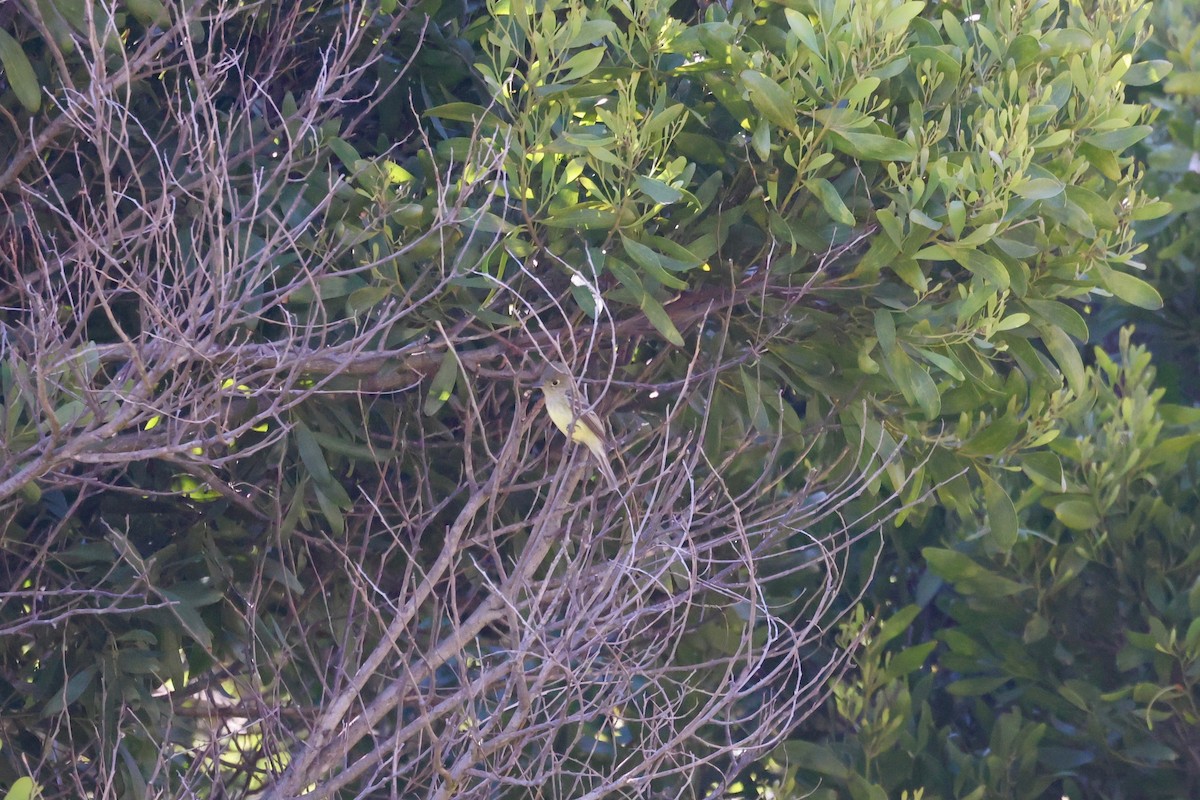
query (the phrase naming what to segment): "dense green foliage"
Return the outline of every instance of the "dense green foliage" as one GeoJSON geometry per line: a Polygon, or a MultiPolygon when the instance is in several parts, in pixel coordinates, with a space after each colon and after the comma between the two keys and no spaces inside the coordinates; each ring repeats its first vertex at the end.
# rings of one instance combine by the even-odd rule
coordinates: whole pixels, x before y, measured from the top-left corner
{"type": "Polygon", "coordinates": [[[0,555],[0,787],[31,775],[46,796],[297,796],[525,796],[533,784],[555,796],[738,793],[763,780],[794,796],[993,796],[1187,794],[1200,774],[1187,752],[1200,684],[1194,412],[1162,403],[1146,353],[1114,331],[1110,346],[1081,354],[1099,298],[1109,321],[1163,302],[1140,268],[1160,249],[1184,263],[1188,184],[1167,185],[1193,135],[1180,81],[1164,88],[1164,134],[1129,94],[1167,72],[1141,52],[1151,8],[1139,1],[931,3],[884,0],[672,5],[664,2],[320,3],[302,9],[222,3],[76,3],[42,0],[7,5],[0,18],[6,124],[0,338],[0,555]],[[585,457],[561,446],[522,389],[544,361],[566,361],[610,420],[620,446],[619,491],[588,480],[585,457]],[[1155,171],[1144,192],[1136,145],[1155,171]]]}
{"type": "Polygon", "coordinates": [[[1200,681],[1200,524],[1200,495],[1196,490],[1200,411],[1162,405],[1148,353],[1123,337],[1115,360],[1097,348],[1086,395],[1064,408],[1051,449],[1001,479],[1016,500],[1022,532],[1019,542],[1004,559],[987,553],[978,540],[955,534],[961,523],[940,513],[923,526],[907,526],[894,537],[897,558],[882,570],[902,580],[877,583],[868,602],[888,616],[860,653],[857,678],[842,684],[820,727],[837,732],[821,745],[790,743],[784,750],[803,769],[799,783],[818,790],[814,796],[838,796],[831,786],[846,786],[854,797],[892,797],[924,787],[927,797],[1186,797],[1200,786],[1194,746],[1200,681]]]}
{"type": "Polygon", "coordinates": [[[1017,504],[1021,533],[1017,547],[1000,558],[983,552],[954,514],[938,514],[923,525],[898,530],[865,605],[885,618],[858,658],[858,676],[841,684],[826,713],[813,718],[776,757],[797,771],[795,793],[814,788],[818,796],[895,797],[903,792],[928,797],[1186,797],[1200,792],[1195,732],[1200,722],[1200,552],[1196,446],[1200,433],[1200,413],[1163,400],[1195,400],[1196,396],[1196,221],[1196,57],[1200,26],[1194,3],[1156,3],[1153,36],[1143,51],[1147,73],[1169,78],[1138,90],[1137,96],[1158,108],[1154,134],[1145,141],[1145,185],[1174,206],[1168,215],[1137,225],[1148,275],[1167,300],[1162,312],[1145,312],[1112,302],[1096,304],[1088,392],[1064,409],[1048,452],[1027,457],[1001,480],[1017,504]],[[1138,348],[1118,326],[1129,319],[1137,321],[1138,348]],[[1150,367],[1150,351],[1165,370],[1150,367]]]}
{"type": "Polygon", "coordinates": [[[1167,301],[1161,312],[1147,313],[1116,305],[1101,310],[1095,333],[1106,334],[1111,348],[1118,326],[1135,321],[1139,340],[1151,348],[1170,401],[1196,403],[1200,398],[1200,388],[1193,378],[1200,369],[1200,335],[1194,322],[1200,313],[1200,162],[1196,154],[1200,148],[1200,8],[1186,0],[1164,0],[1155,4],[1153,17],[1154,33],[1143,50],[1145,57],[1158,63],[1160,72],[1170,71],[1165,80],[1140,88],[1134,97],[1158,110],[1155,133],[1139,144],[1138,155],[1145,165],[1146,189],[1171,203],[1172,211],[1164,217],[1138,225],[1139,238],[1150,246],[1144,259],[1149,275],[1167,301]]]}

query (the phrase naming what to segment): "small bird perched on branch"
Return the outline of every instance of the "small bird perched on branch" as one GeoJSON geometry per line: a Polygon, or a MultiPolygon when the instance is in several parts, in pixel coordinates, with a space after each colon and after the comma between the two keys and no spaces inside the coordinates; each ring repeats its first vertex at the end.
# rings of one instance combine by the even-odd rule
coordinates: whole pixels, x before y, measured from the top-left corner
{"type": "Polygon", "coordinates": [[[549,363],[545,368],[535,384],[544,393],[546,410],[555,426],[573,441],[584,445],[590,450],[600,471],[613,488],[618,488],[618,483],[610,462],[605,426],[597,414],[588,409],[587,400],[564,365],[560,363],[549,363]]]}

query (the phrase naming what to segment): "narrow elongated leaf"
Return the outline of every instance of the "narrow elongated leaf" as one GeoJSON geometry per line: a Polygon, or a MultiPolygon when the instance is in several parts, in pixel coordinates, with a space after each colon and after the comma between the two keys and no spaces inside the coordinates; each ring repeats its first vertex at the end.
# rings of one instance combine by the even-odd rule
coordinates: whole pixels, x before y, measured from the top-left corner
{"type": "Polygon", "coordinates": [[[1075,309],[1061,302],[1050,300],[1026,298],[1023,301],[1035,318],[1040,318],[1062,329],[1080,342],[1086,342],[1090,335],[1086,321],[1075,309]]]}
{"type": "Polygon", "coordinates": [[[1018,519],[1015,507],[1006,490],[986,472],[980,471],[979,473],[983,486],[986,512],[991,540],[996,547],[1003,552],[1008,552],[1016,544],[1018,536],[1018,519]]]}
{"type": "Polygon", "coordinates": [[[1047,350],[1058,364],[1066,379],[1069,387],[1077,396],[1082,396],[1086,389],[1086,377],[1081,357],[1075,345],[1063,330],[1052,325],[1040,324],[1035,321],[1034,325],[1038,329],[1047,350]]]}
{"type": "Polygon", "coordinates": [[[1101,279],[1106,289],[1122,300],[1138,307],[1150,310],[1156,310],[1163,307],[1163,299],[1154,286],[1138,277],[1106,267],[1100,270],[1101,279]]]}
{"type": "Polygon", "coordinates": [[[561,68],[567,73],[558,79],[567,82],[576,80],[593,72],[603,59],[606,50],[603,46],[582,51],[574,55],[563,64],[561,68]]]}
{"type": "Polygon", "coordinates": [[[319,444],[308,427],[303,422],[296,422],[293,432],[299,454],[304,465],[315,483],[319,485],[328,485],[335,482],[326,462],[324,454],[319,444]]]}
{"type": "Polygon", "coordinates": [[[434,415],[452,395],[458,374],[458,361],[453,350],[448,349],[442,360],[436,373],[431,383],[429,392],[423,407],[424,415],[434,415]]]}
{"type": "Polygon", "coordinates": [[[680,190],[656,179],[638,175],[635,182],[639,189],[657,203],[668,205],[677,202],[685,196],[680,190]]]}
{"type": "Polygon", "coordinates": [[[1119,153],[1148,136],[1154,129],[1148,125],[1140,125],[1125,128],[1091,134],[1084,137],[1085,142],[1101,149],[1119,153]]]}
{"type": "Polygon", "coordinates": [[[936,641],[928,641],[905,649],[896,654],[888,664],[884,674],[884,680],[894,680],[910,673],[920,668],[925,662],[938,644],[936,641]]]}
{"type": "Polygon", "coordinates": [[[1096,228],[1104,230],[1115,230],[1118,226],[1119,222],[1113,210],[1115,204],[1084,187],[1074,186],[1068,186],[1065,191],[1068,199],[1074,204],[1086,212],[1091,222],[1096,228]]]}
{"type": "Polygon", "coordinates": [[[809,179],[806,184],[810,190],[820,201],[825,210],[835,222],[848,226],[855,226],[855,218],[846,205],[837,190],[831,182],[822,178],[809,179]]]}
{"type": "Polygon", "coordinates": [[[877,647],[881,647],[903,633],[911,624],[921,611],[921,607],[915,604],[911,604],[901,609],[881,623],[877,633],[873,638],[873,644],[877,647]]]}
{"type": "Polygon", "coordinates": [[[805,15],[794,9],[789,8],[785,10],[785,18],[792,31],[808,49],[817,55],[821,52],[820,43],[813,25],[805,15]]]}
{"type": "Polygon", "coordinates": [[[790,94],[768,77],[754,70],[744,70],[740,76],[749,93],[751,103],[773,123],[789,130],[796,128],[796,113],[790,94]]]}
{"type": "Polygon", "coordinates": [[[1151,60],[1138,63],[1130,67],[1122,78],[1127,85],[1134,86],[1143,86],[1152,84],[1164,79],[1171,72],[1173,65],[1167,60],[1151,60]]]}
{"type": "Polygon", "coordinates": [[[953,247],[946,245],[946,249],[952,252],[956,260],[973,273],[978,275],[991,285],[1001,290],[1009,288],[1010,280],[1008,272],[1000,260],[979,250],[966,247],[953,247]]]}
{"type": "Polygon", "coordinates": [[[1051,178],[1035,178],[1022,181],[1013,186],[1013,192],[1026,199],[1035,200],[1047,199],[1059,195],[1064,189],[1064,183],[1051,178]]]}
{"type": "Polygon", "coordinates": [[[212,632],[202,618],[195,605],[190,604],[186,599],[168,590],[161,590],[163,595],[174,604],[170,607],[170,613],[177,617],[182,624],[185,632],[206,650],[212,647],[212,632]]]}
{"type": "Polygon", "coordinates": [[[1031,587],[996,574],[977,563],[968,556],[953,550],[937,548],[924,548],[921,553],[932,571],[955,586],[962,593],[990,597],[1005,597],[1025,591],[1031,587]]]}
{"type": "Polygon", "coordinates": [[[662,285],[674,289],[683,289],[687,287],[687,282],[678,278],[666,271],[661,254],[634,240],[622,235],[622,240],[627,254],[651,277],[662,285]]]}
{"type": "Polygon", "coordinates": [[[913,19],[923,11],[926,3],[921,0],[911,0],[893,9],[884,16],[879,29],[881,33],[895,33],[905,30],[913,19]]]}
{"type": "Polygon", "coordinates": [[[683,338],[662,305],[647,292],[642,297],[641,308],[653,326],[671,343],[679,347],[684,345],[683,338]]]}
{"type": "Polygon", "coordinates": [[[876,134],[846,131],[831,132],[830,140],[836,148],[860,160],[893,161],[910,162],[916,157],[916,148],[906,142],[893,138],[876,134]]]}
{"type": "Polygon", "coordinates": [[[1062,524],[1074,530],[1090,530],[1099,524],[1100,517],[1094,505],[1091,501],[1079,499],[1071,499],[1056,504],[1054,508],[1055,515],[1062,524]]]}
{"type": "Polygon", "coordinates": [[[3,67],[5,76],[21,104],[30,112],[38,112],[41,101],[41,88],[32,64],[18,41],[5,30],[0,29],[0,63],[3,67]]]}
{"type": "Polygon", "coordinates": [[[483,130],[507,130],[508,125],[492,112],[482,106],[465,102],[453,102],[431,108],[425,111],[424,115],[428,117],[479,124],[483,130]]]}

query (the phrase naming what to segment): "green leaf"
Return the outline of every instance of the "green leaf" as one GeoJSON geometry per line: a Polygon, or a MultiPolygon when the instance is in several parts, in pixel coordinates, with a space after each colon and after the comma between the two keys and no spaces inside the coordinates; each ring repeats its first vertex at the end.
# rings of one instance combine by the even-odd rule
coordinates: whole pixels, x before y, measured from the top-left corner
{"type": "Polygon", "coordinates": [[[62,691],[56,692],[47,702],[42,712],[42,716],[51,716],[60,712],[76,701],[90,685],[94,679],[98,670],[97,665],[92,665],[83,668],[69,679],[62,691]]]}
{"type": "Polygon", "coordinates": [[[1077,348],[1064,331],[1057,327],[1034,321],[1034,325],[1038,330],[1046,349],[1058,364],[1065,377],[1070,388],[1078,396],[1083,396],[1086,390],[1086,377],[1081,357],[1077,348]]]}
{"type": "Polygon", "coordinates": [[[293,433],[302,462],[315,482],[320,485],[334,484],[334,479],[328,467],[323,451],[309,428],[302,422],[297,421],[293,429],[293,433]]]}
{"type": "Polygon", "coordinates": [[[458,375],[458,360],[453,349],[448,348],[431,383],[428,395],[423,407],[423,413],[428,416],[435,414],[452,395],[458,375]]]}
{"type": "Polygon", "coordinates": [[[999,259],[973,248],[948,243],[941,245],[956,260],[974,274],[978,275],[990,285],[1001,290],[1008,289],[1010,282],[1010,277],[1007,270],[999,259]]]}
{"type": "Polygon", "coordinates": [[[641,309],[653,326],[671,343],[679,347],[683,346],[685,342],[662,305],[647,292],[641,296],[641,309]]]}
{"type": "Polygon", "coordinates": [[[763,114],[775,124],[792,131],[797,127],[795,106],[790,93],[762,73],[752,70],[744,70],[740,76],[749,93],[751,103],[763,114]]]}
{"type": "Polygon", "coordinates": [[[11,786],[5,796],[3,800],[33,800],[35,793],[36,786],[32,778],[26,776],[17,779],[11,786]]]}
{"type": "Polygon", "coordinates": [[[766,117],[760,117],[755,127],[751,140],[751,147],[761,160],[765,161],[770,157],[771,149],[771,125],[766,117]]]}
{"type": "Polygon", "coordinates": [[[966,220],[966,211],[965,204],[960,200],[953,200],[947,206],[947,215],[951,228],[956,238],[961,238],[966,220]]]}
{"type": "Polygon", "coordinates": [[[367,444],[318,431],[311,431],[312,436],[317,440],[323,450],[357,460],[373,463],[379,463],[397,458],[401,455],[400,451],[367,444]]]}
{"type": "Polygon", "coordinates": [[[1095,507],[1094,503],[1088,500],[1076,499],[1069,499],[1057,503],[1054,507],[1055,516],[1065,526],[1074,530],[1092,530],[1100,523],[1100,516],[1095,507]]]}
{"type": "Polygon", "coordinates": [[[1171,75],[1164,84],[1163,91],[1169,94],[1179,94],[1187,96],[1200,94],[1200,72],[1192,71],[1180,71],[1171,75]]]}
{"type": "Polygon", "coordinates": [[[1115,154],[1111,151],[1094,146],[1085,141],[1079,143],[1078,152],[1101,174],[1110,180],[1117,182],[1123,178],[1120,164],[1115,154]]]}
{"type": "Polygon", "coordinates": [[[918,291],[924,292],[928,287],[928,279],[915,259],[902,256],[896,256],[889,265],[893,272],[898,276],[909,286],[918,291]]]}
{"type": "Polygon", "coordinates": [[[906,30],[913,19],[924,10],[925,4],[924,0],[911,0],[893,9],[886,14],[880,24],[878,34],[897,33],[906,30]]]}
{"type": "Polygon", "coordinates": [[[598,42],[605,38],[617,34],[621,31],[613,21],[605,19],[591,19],[583,22],[566,45],[567,50],[598,42]]]}
{"type": "Polygon", "coordinates": [[[1174,206],[1170,203],[1165,201],[1154,201],[1139,206],[1132,211],[1131,218],[1135,221],[1146,221],[1160,218],[1170,213],[1174,210],[1174,206]]]}
{"type": "Polygon", "coordinates": [[[1060,459],[1056,454],[1046,451],[1025,454],[1020,467],[1036,486],[1044,490],[1058,493],[1065,492],[1067,488],[1060,459]]]}
{"type": "Polygon", "coordinates": [[[650,248],[622,234],[621,236],[626,253],[652,277],[662,285],[675,289],[685,289],[688,285],[686,281],[682,280],[667,272],[665,268],[664,257],[650,248]]]}
{"type": "Polygon", "coordinates": [[[1135,64],[1128,69],[1122,79],[1129,86],[1144,86],[1152,84],[1164,79],[1171,72],[1173,65],[1168,60],[1151,60],[1135,64]]]}
{"type": "Polygon", "coordinates": [[[936,232],[941,230],[943,226],[940,222],[934,219],[924,212],[916,208],[912,208],[908,214],[910,221],[936,232]]]}
{"type": "Polygon", "coordinates": [[[995,330],[1000,331],[1004,331],[1013,330],[1027,325],[1031,320],[1030,314],[1018,312],[1008,315],[996,324],[995,330]]]}
{"type": "MultiPolygon", "coordinates": [[[[951,355],[946,355],[926,348],[918,347],[914,350],[926,360],[948,375],[960,381],[965,380],[965,376],[960,363],[951,355]]],[[[946,352],[953,354],[952,350],[946,352]]]]}
{"type": "Polygon", "coordinates": [[[195,605],[190,604],[187,599],[169,590],[160,590],[165,598],[172,602],[169,612],[177,618],[183,626],[185,632],[191,637],[205,650],[210,650],[212,646],[212,632],[203,620],[195,605]]]}
{"type": "Polygon", "coordinates": [[[990,538],[998,550],[1008,553],[1016,543],[1018,536],[1018,521],[1016,509],[1007,491],[987,473],[980,470],[979,474],[983,485],[986,510],[990,532],[990,538]]]}
{"type": "Polygon", "coordinates": [[[31,113],[35,113],[39,110],[41,102],[41,87],[31,63],[20,43],[5,30],[0,29],[0,66],[3,66],[6,79],[22,105],[31,113]]]}
{"type": "Polygon", "coordinates": [[[739,373],[746,398],[747,410],[753,425],[761,434],[768,435],[772,434],[772,428],[763,403],[759,382],[743,368],[739,368],[739,373]]]}
{"type": "Polygon", "coordinates": [[[362,160],[356,149],[350,144],[343,139],[336,137],[332,137],[326,143],[327,145],[339,159],[348,170],[355,171],[356,165],[362,160]]]}
{"type": "Polygon", "coordinates": [[[974,456],[991,456],[1000,454],[1015,440],[1021,429],[1022,423],[1018,416],[1014,414],[1009,414],[993,421],[978,431],[959,449],[963,455],[974,456]]]}
{"type": "Polygon", "coordinates": [[[1113,210],[1114,204],[1088,189],[1077,186],[1067,186],[1066,191],[1067,199],[1085,211],[1096,228],[1107,230],[1114,230],[1118,227],[1119,222],[1113,210]]]}
{"type": "Polygon", "coordinates": [[[126,6],[140,22],[146,25],[168,26],[170,22],[170,17],[163,3],[158,0],[126,0],[126,6]]]}
{"type": "Polygon", "coordinates": [[[892,313],[886,309],[877,309],[874,314],[874,326],[881,350],[886,354],[896,348],[896,331],[894,318],[892,313]]]}
{"type": "Polygon", "coordinates": [[[346,301],[347,310],[352,314],[357,314],[368,310],[390,296],[391,292],[388,287],[371,285],[362,287],[351,292],[346,301]]]}
{"type": "MultiPolygon", "coordinates": [[[[940,413],[941,397],[933,380],[925,367],[914,360],[901,348],[894,347],[889,350],[883,350],[882,354],[890,369],[890,373],[906,399],[919,407],[927,419],[933,419],[940,413]]],[[[876,320],[878,324],[880,317],[877,313],[876,320]]]]}
{"type": "Polygon", "coordinates": [[[1064,184],[1060,181],[1050,178],[1036,178],[1020,181],[1011,188],[1018,195],[1026,199],[1037,200],[1047,199],[1059,195],[1064,189],[1064,184]]]}
{"type": "Polygon", "coordinates": [[[340,498],[335,498],[327,489],[334,487],[341,489],[340,485],[332,484],[325,486],[314,484],[313,488],[320,510],[334,533],[340,536],[345,532],[345,518],[341,508],[340,498]]]}
{"type": "Polygon", "coordinates": [[[948,39],[962,51],[966,51],[971,45],[970,41],[967,37],[961,23],[955,15],[953,11],[948,8],[942,11],[941,20],[948,39]]]}
{"type": "Polygon", "coordinates": [[[1121,751],[1121,757],[1127,761],[1144,763],[1152,765],[1177,760],[1180,755],[1165,743],[1149,740],[1145,740],[1126,748],[1121,751]]]}
{"type": "Polygon", "coordinates": [[[1163,307],[1163,299],[1155,287],[1146,281],[1134,276],[1101,265],[1099,271],[1102,283],[1108,291],[1122,300],[1135,306],[1149,310],[1157,310],[1163,307]]]}
{"type": "Polygon", "coordinates": [[[304,586],[296,575],[279,561],[268,558],[263,561],[263,572],[264,576],[284,586],[291,591],[301,595],[305,591],[304,586]]]}
{"type": "Polygon", "coordinates": [[[588,201],[551,212],[551,216],[542,222],[545,226],[556,228],[608,229],[614,227],[619,221],[616,211],[608,204],[588,201]]]}
{"type": "Polygon", "coordinates": [[[876,134],[846,131],[831,132],[830,140],[834,147],[859,160],[893,161],[910,162],[916,157],[916,148],[901,140],[876,134]]]}
{"type": "Polygon", "coordinates": [[[856,221],[853,215],[845,204],[837,190],[831,182],[822,178],[817,178],[806,181],[806,185],[809,189],[820,201],[825,210],[835,222],[848,226],[854,226],[856,221]]]}
{"type": "Polygon", "coordinates": [[[656,179],[643,176],[639,176],[635,179],[635,183],[641,191],[657,203],[664,205],[675,203],[684,197],[684,193],[680,190],[656,179]]]}
{"type": "Polygon", "coordinates": [[[474,125],[478,124],[484,132],[508,130],[509,126],[506,122],[484,107],[475,104],[464,102],[453,102],[427,109],[423,116],[470,123],[474,125]]]}
{"type": "Polygon", "coordinates": [[[820,44],[814,28],[807,16],[791,8],[787,8],[784,13],[789,26],[804,45],[814,54],[821,54],[820,44]]]}
{"type": "Polygon", "coordinates": [[[936,574],[954,585],[962,593],[994,598],[1013,595],[1028,590],[1028,586],[1006,578],[989,571],[966,555],[953,550],[937,548],[926,548],[921,551],[930,569],[936,574]]]}
{"type": "Polygon", "coordinates": [[[915,604],[911,604],[899,610],[881,624],[877,633],[872,639],[873,645],[881,647],[902,634],[912,623],[920,612],[921,608],[915,604]]]}
{"type": "Polygon", "coordinates": [[[849,769],[839,756],[829,747],[797,739],[791,739],[781,745],[787,765],[813,771],[842,781],[849,775],[849,769]]]}
{"type": "Polygon", "coordinates": [[[1088,135],[1082,138],[1085,142],[1100,149],[1119,153],[1134,144],[1140,141],[1153,132],[1153,128],[1147,124],[1125,128],[1100,132],[1088,135]]]}
{"type": "Polygon", "coordinates": [[[1049,634],[1049,623],[1043,615],[1039,614],[1034,614],[1029,619],[1025,626],[1022,637],[1023,644],[1031,644],[1042,640],[1049,634]]]}
{"type": "Polygon", "coordinates": [[[1086,321],[1074,308],[1061,302],[1034,298],[1023,298],[1023,304],[1034,316],[1062,329],[1080,342],[1086,342],[1089,338],[1090,334],[1086,321]]]}
{"type": "Polygon", "coordinates": [[[884,672],[884,681],[890,681],[902,677],[920,668],[926,661],[937,645],[937,641],[929,641],[904,649],[891,658],[884,672]]]}
{"type": "Polygon", "coordinates": [[[582,51],[574,55],[563,64],[560,69],[565,71],[565,75],[559,76],[558,80],[565,82],[574,81],[591,73],[599,66],[606,52],[606,47],[598,47],[582,51]]]}

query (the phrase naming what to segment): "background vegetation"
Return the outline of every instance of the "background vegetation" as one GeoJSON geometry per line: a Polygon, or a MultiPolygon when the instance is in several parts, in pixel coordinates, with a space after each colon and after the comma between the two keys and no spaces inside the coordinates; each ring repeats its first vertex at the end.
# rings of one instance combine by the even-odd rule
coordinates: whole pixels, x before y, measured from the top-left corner
{"type": "Polygon", "coordinates": [[[309,5],[31,0],[0,7],[3,138],[0,306],[0,785],[9,797],[744,796],[890,797],[1187,796],[1200,790],[1200,764],[1189,744],[1200,698],[1200,583],[1195,470],[1200,414],[1187,406],[1192,286],[1195,25],[1183,0],[1153,9],[1138,0],[952,3],[825,0],[779,4],[324,2],[309,5]],[[567,362],[613,430],[619,486],[609,488],[545,420],[530,381],[546,361],[567,362]]]}

